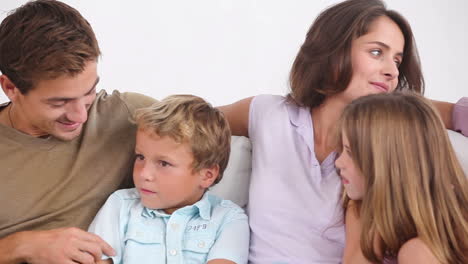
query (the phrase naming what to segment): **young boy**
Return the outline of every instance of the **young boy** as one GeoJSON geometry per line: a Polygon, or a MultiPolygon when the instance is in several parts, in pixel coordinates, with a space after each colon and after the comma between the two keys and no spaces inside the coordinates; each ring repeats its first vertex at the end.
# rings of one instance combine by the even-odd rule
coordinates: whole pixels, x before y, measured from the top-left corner
{"type": "Polygon", "coordinates": [[[102,263],[126,264],[159,263],[185,263],[236,264],[247,263],[249,240],[249,229],[247,217],[240,207],[229,201],[221,199],[206,192],[210,186],[219,182],[227,165],[230,151],[230,132],[228,124],[222,113],[200,98],[189,95],[174,95],[137,112],[135,119],[138,127],[136,141],[133,177],[136,188],[119,190],[112,194],[98,213],[90,226],[88,231],[98,234],[115,249],[115,256],[103,257],[102,263]]]}

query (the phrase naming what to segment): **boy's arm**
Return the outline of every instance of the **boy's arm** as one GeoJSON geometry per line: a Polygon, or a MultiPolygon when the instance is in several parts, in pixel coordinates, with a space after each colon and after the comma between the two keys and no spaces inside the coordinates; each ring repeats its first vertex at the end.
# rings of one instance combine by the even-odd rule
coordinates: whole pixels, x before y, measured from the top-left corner
{"type": "Polygon", "coordinates": [[[234,209],[233,214],[226,223],[224,223],[219,235],[211,248],[207,259],[209,264],[246,264],[248,260],[250,233],[247,217],[241,208],[234,209]]]}
{"type": "Polygon", "coordinates": [[[129,220],[127,215],[121,215],[122,208],[126,205],[123,200],[116,192],[111,195],[99,211],[90,225],[88,231],[101,237],[115,250],[115,254],[111,255],[107,254],[101,260],[112,260],[112,262],[102,262],[105,263],[112,263],[119,264],[121,261],[123,246],[123,228],[121,223],[125,223],[129,220]]]}
{"type": "Polygon", "coordinates": [[[438,110],[446,128],[452,130],[462,133],[464,136],[468,136],[468,97],[463,97],[455,104],[440,101],[432,100],[431,101],[438,110]]]}
{"type": "Polygon", "coordinates": [[[229,260],[223,259],[216,259],[214,260],[208,261],[207,264],[237,264],[234,262],[229,260]]]}

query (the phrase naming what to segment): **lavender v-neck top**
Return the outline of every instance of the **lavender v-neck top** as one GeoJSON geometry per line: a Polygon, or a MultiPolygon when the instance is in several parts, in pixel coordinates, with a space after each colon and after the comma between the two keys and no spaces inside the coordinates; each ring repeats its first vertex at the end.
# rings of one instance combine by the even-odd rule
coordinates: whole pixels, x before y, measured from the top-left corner
{"type": "Polygon", "coordinates": [[[315,156],[314,147],[313,124],[309,108],[299,107],[295,104],[287,101],[285,97],[272,95],[260,95],[253,99],[250,106],[249,121],[249,137],[252,143],[252,174],[249,192],[248,214],[251,231],[251,239],[249,263],[258,264],[287,264],[340,263],[344,248],[345,232],[340,201],[341,182],[335,170],[334,163],[337,153],[332,153],[320,164],[315,156]]]}

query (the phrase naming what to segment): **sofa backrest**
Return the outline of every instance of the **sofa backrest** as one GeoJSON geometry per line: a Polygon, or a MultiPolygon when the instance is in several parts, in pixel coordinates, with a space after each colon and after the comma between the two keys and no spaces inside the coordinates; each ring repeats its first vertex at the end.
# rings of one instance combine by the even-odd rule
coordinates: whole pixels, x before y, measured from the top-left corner
{"type": "MultiPolygon", "coordinates": [[[[231,153],[228,166],[225,171],[223,178],[220,183],[211,188],[210,192],[221,197],[232,201],[244,208],[247,204],[251,170],[251,162],[252,152],[250,140],[245,137],[232,136],[231,141],[231,153]]],[[[468,138],[458,133],[448,130],[448,134],[458,158],[465,172],[465,174],[468,178],[468,138]]]]}

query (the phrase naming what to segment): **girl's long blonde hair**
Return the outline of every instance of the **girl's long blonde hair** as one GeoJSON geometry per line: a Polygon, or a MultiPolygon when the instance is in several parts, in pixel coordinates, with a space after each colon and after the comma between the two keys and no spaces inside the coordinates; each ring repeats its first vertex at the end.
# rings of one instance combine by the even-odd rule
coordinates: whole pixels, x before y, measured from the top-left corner
{"type": "Polygon", "coordinates": [[[340,133],[346,133],[354,161],[363,174],[366,188],[363,200],[357,202],[362,225],[361,246],[365,257],[371,261],[382,261],[382,256],[396,256],[404,243],[413,238],[417,237],[425,243],[441,263],[468,263],[468,181],[456,157],[441,119],[430,103],[419,95],[406,93],[393,93],[367,96],[358,99],[346,107],[342,116],[340,133]],[[379,245],[377,253],[374,246],[375,242],[379,245]],[[373,241],[378,237],[379,241],[373,241]]]}

